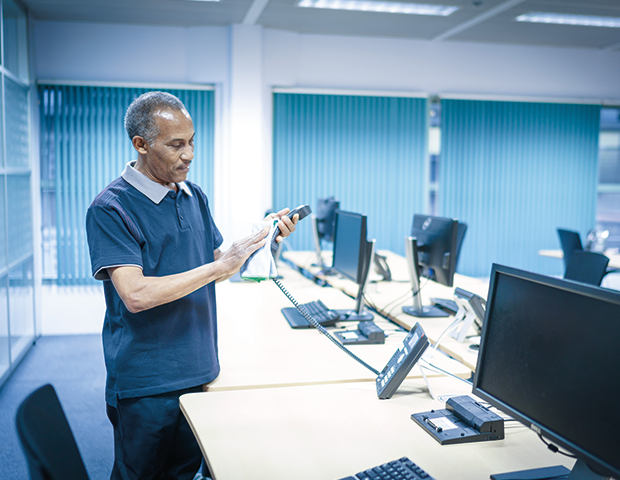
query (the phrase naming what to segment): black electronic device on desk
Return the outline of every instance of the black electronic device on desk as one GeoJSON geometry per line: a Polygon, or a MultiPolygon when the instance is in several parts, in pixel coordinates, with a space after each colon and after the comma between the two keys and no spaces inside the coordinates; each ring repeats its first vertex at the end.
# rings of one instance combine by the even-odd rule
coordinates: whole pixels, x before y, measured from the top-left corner
{"type": "Polygon", "coordinates": [[[340,480],[401,480],[405,479],[410,480],[435,480],[406,456],[399,459],[385,463],[358,473],[354,476],[349,476],[340,480]]]}
{"type": "Polygon", "coordinates": [[[343,345],[379,344],[385,344],[385,332],[372,321],[363,321],[358,324],[358,328],[355,330],[350,330],[339,332],[335,332],[336,337],[341,341],[343,345]]]}
{"type": "Polygon", "coordinates": [[[426,412],[412,414],[411,418],[436,440],[442,445],[504,439],[504,419],[476,401],[471,397],[467,396],[451,397],[446,403],[446,409],[433,410],[426,412]]]}
{"type": "MultiPolygon", "coordinates": [[[[318,300],[301,305],[313,316],[313,317],[318,323],[324,327],[333,326],[338,322],[340,315],[334,310],[330,310],[322,301],[318,300]]],[[[295,329],[312,328],[313,327],[296,308],[292,307],[282,308],[281,311],[290,326],[295,329]]]]}
{"type": "Polygon", "coordinates": [[[424,331],[417,322],[403,341],[403,345],[394,354],[377,377],[376,382],[377,394],[380,399],[388,399],[392,396],[403,381],[429,345],[429,341],[424,331]]]}
{"type": "MultiPolygon", "coordinates": [[[[473,383],[472,393],[522,423],[540,436],[540,448],[571,454],[578,458],[570,473],[570,479],[601,479],[609,477],[620,478],[620,417],[618,403],[620,396],[620,355],[618,347],[620,336],[620,292],[498,265],[493,265],[479,352],[473,383]]],[[[491,478],[530,479],[550,478],[546,472],[523,471],[497,475],[491,478]]]]}
{"type": "Polygon", "coordinates": [[[452,288],[456,265],[458,223],[456,219],[419,215],[415,214],[414,217],[410,236],[405,239],[405,250],[413,296],[413,305],[402,306],[403,312],[416,317],[446,317],[450,315],[440,308],[433,305],[424,305],[422,301],[421,282],[421,277],[425,277],[452,288]]]}

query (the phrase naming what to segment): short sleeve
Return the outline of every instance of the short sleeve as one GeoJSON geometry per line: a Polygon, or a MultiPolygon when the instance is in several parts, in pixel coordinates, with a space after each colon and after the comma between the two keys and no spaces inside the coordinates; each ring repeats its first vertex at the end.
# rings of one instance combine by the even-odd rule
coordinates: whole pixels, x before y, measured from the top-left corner
{"type": "Polygon", "coordinates": [[[119,212],[111,206],[91,206],[88,211],[86,220],[87,236],[91,260],[92,274],[96,280],[108,280],[109,276],[106,269],[118,266],[136,266],[143,268],[141,249],[139,241],[129,229],[119,212]]]}

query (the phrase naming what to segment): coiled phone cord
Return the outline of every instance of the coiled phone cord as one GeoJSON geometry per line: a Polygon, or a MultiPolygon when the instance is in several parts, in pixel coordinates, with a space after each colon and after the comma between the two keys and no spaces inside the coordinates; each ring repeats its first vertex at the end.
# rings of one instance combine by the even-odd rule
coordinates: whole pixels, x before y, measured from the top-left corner
{"type": "Polygon", "coordinates": [[[311,316],[304,306],[298,303],[277,278],[272,278],[274,282],[308,322],[337,346],[355,360],[378,376],[380,372],[369,365],[345,347],[336,339],[321,325],[311,316]]]}

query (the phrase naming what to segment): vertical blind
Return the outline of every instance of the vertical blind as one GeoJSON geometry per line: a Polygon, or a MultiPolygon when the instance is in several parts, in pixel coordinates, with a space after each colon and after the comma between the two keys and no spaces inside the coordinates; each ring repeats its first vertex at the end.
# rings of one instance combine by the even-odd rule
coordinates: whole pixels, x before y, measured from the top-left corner
{"type": "Polygon", "coordinates": [[[467,223],[468,229],[459,260],[459,272],[473,276],[488,276],[493,262],[545,274],[563,275],[562,262],[538,256],[539,249],[555,249],[560,247],[556,231],[558,227],[585,232],[595,224],[598,156],[599,106],[570,104],[453,100],[442,100],[442,132],[440,182],[440,211],[443,216],[455,217],[467,223]]]}
{"type": "MultiPolygon", "coordinates": [[[[317,199],[333,195],[339,200],[341,209],[368,215],[368,239],[376,238],[378,248],[404,253],[404,238],[410,231],[413,214],[423,211],[425,204],[425,192],[427,164],[427,100],[422,98],[274,93],[273,158],[273,207],[277,209],[308,203],[315,209],[317,199]]],[[[310,250],[314,248],[310,228],[299,228],[300,232],[287,239],[288,247],[297,250],[310,250]]]]}
{"type": "MultiPolygon", "coordinates": [[[[127,162],[137,158],[123,125],[125,111],[133,100],[149,89],[92,86],[50,85],[41,84],[39,88],[41,116],[41,171],[43,226],[43,241],[53,241],[55,248],[44,248],[44,254],[56,254],[57,282],[61,285],[77,285],[93,283],[85,229],[86,210],[94,198],[106,185],[119,176],[127,162]]],[[[187,90],[168,89],[164,90],[177,96],[185,105],[192,116],[196,132],[195,141],[195,156],[188,179],[200,185],[207,195],[212,198],[213,188],[214,136],[214,95],[212,90],[187,90]]],[[[44,264],[50,264],[49,259],[44,258],[44,264]]]]}

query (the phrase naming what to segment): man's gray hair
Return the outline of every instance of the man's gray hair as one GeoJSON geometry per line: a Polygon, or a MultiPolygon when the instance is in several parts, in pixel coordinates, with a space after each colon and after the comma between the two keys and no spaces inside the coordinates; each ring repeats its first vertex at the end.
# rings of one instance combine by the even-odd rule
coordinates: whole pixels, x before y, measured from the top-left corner
{"type": "Polygon", "coordinates": [[[136,136],[143,137],[149,145],[153,144],[160,132],[154,117],[157,112],[164,110],[174,110],[187,112],[187,110],[182,102],[175,96],[165,92],[157,91],[153,91],[142,94],[131,103],[126,112],[124,123],[126,130],[131,140],[136,136]]]}

